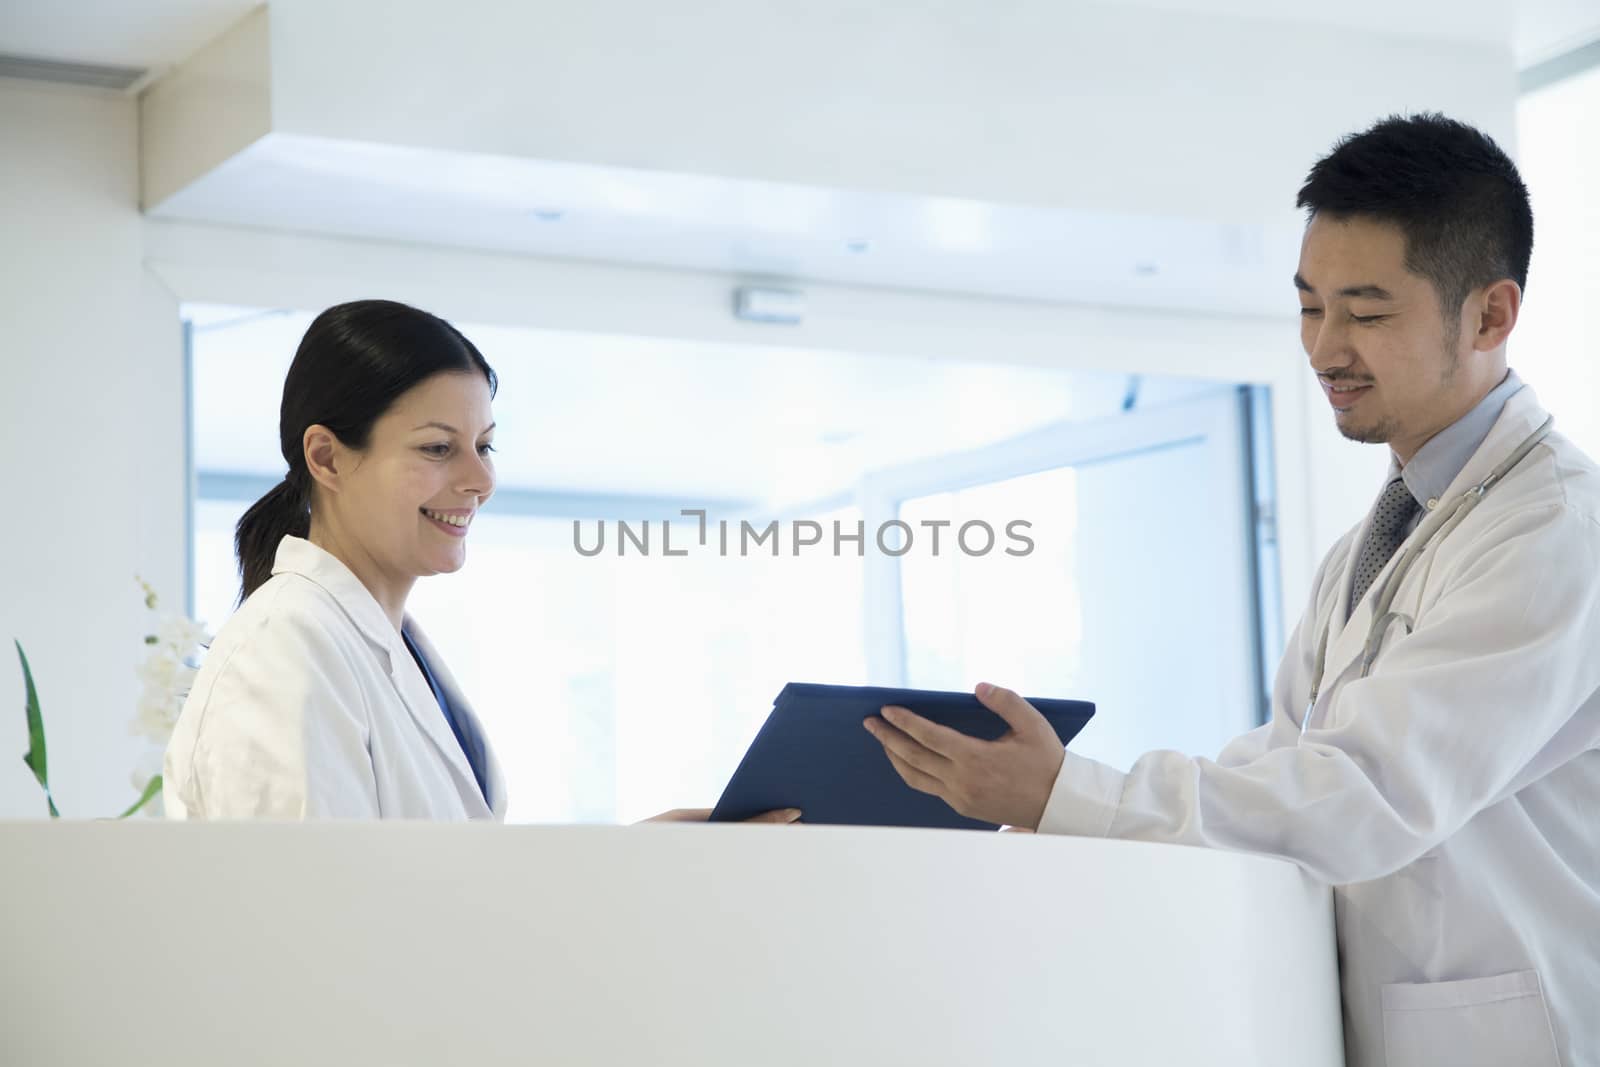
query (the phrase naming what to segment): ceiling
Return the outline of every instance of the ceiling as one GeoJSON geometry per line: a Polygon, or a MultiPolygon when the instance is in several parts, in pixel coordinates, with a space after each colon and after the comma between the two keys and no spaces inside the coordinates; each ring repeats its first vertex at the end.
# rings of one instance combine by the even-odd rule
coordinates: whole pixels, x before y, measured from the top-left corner
{"type": "MultiPolygon", "coordinates": [[[[756,279],[814,280],[1022,299],[1237,314],[1280,315],[1294,305],[1289,283],[1298,253],[1301,219],[1287,204],[1246,225],[1200,219],[1046,209],[926,196],[898,196],[718,177],[321,139],[277,132],[262,138],[153,209],[156,217],[563,258],[681,267],[756,279]]],[[[1348,0],[1336,5],[1285,5],[1279,0],[1121,0],[1136,9],[1362,28],[1491,44],[1512,40],[1518,55],[1536,61],[1600,35],[1600,0],[1529,0],[1512,6],[1490,0],[1348,0]]],[[[247,0],[3,0],[0,4],[0,52],[109,64],[162,67],[178,61],[256,6],[247,0]]]]}
{"type": "Polygon", "coordinates": [[[1377,31],[1406,36],[1492,44],[1510,43],[1520,70],[1600,38],[1600,4],[1593,0],[1428,0],[1341,0],[1336,4],[1267,0],[1121,0],[1122,5],[1202,15],[1228,16],[1377,31]]]}
{"type": "Polygon", "coordinates": [[[260,0],[8,0],[0,6],[0,52],[57,60],[130,67],[159,68],[178,63],[257,6],[260,0]]]}
{"type": "MultiPolygon", "coordinates": [[[[1510,41],[1520,67],[1526,67],[1600,37],[1600,5],[1593,0],[1525,0],[1509,4],[1492,0],[1344,0],[1337,4],[1286,4],[1279,0],[1116,0],[1119,6],[1381,30],[1396,34],[1493,43],[1510,41]]],[[[0,6],[0,52],[88,63],[157,68],[177,63],[257,5],[256,0],[8,0],[0,6]]]]}
{"type": "Polygon", "coordinates": [[[1267,224],[995,204],[954,198],[889,194],[555,161],[456,153],[273,133],[264,137],[161,203],[152,217],[509,252],[532,256],[646,264],[800,283],[806,280],[1046,301],[1256,315],[1281,315],[1295,306],[1291,285],[1304,223],[1287,198],[1267,224]]]}

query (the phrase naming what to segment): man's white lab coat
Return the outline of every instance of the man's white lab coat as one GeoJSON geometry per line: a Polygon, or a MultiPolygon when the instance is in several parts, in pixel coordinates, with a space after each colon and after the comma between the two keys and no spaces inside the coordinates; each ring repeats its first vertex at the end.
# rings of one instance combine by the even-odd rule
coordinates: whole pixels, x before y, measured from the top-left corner
{"type": "MultiPolygon", "coordinates": [[[[1403,581],[1391,609],[1415,620],[1413,631],[1392,625],[1369,677],[1360,677],[1362,650],[1373,622],[1373,602],[1395,559],[1351,613],[1349,572],[1367,522],[1340,539],[1325,560],[1276,678],[1272,721],[1230,743],[1215,761],[1162,751],[1143,756],[1127,774],[1068,753],[1039,828],[1044,831],[1202,845],[1283,856],[1334,885],[1348,1062],[1356,1066],[1600,1064],[1600,469],[1554,433],[1488,494],[1458,529],[1430,543],[1403,581]],[[1319,642],[1328,633],[1327,671],[1307,731],[1301,735],[1319,642]]],[[[1446,502],[1486,477],[1547,418],[1526,387],[1509,398],[1490,434],[1445,495],[1446,502]]]]}

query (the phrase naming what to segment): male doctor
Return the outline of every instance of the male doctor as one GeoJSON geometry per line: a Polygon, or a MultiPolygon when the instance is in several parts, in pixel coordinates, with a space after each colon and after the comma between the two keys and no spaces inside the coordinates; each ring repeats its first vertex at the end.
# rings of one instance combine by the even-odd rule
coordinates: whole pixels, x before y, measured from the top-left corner
{"type": "Polygon", "coordinates": [[[1063,750],[1043,718],[1014,692],[981,684],[976,695],[1012,728],[994,743],[966,738],[893,707],[866,722],[905,781],[972,817],[1041,831],[1209,846],[1286,857],[1334,887],[1348,1062],[1354,1065],[1600,1065],[1600,468],[1547,425],[1547,413],[1506,364],[1506,343],[1517,322],[1533,240],[1529,197],[1513,164],[1487,135],[1436,114],[1389,119],[1342,141],[1312,168],[1297,201],[1309,214],[1296,276],[1304,347],[1341,433],[1354,440],[1388,445],[1392,469],[1369,515],[1326,554],[1276,677],[1271,722],[1232,741],[1215,759],[1152,751],[1125,773],[1063,750]]]}

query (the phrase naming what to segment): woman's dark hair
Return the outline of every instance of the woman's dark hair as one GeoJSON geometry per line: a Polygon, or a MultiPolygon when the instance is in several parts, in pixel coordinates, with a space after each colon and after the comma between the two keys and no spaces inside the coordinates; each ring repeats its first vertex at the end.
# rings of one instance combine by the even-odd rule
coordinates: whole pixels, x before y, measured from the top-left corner
{"type": "Polygon", "coordinates": [[[304,537],[309,535],[312,482],[304,458],[303,435],[312,424],[326,426],[344,446],[359,450],[367,447],[373,425],[402,394],[435,375],[450,372],[481,373],[494,396],[498,378],[475,346],[448,322],[424,311],[393,301],[365,300],[336,305],[319,314],[306,331],[286,377],[280,409],[280,449],[289,469],[284,481],[256,502],[237,522],[235,544],[241,579],[240,604],[269,578],[279,543],[285,535],[304,537]]]}
{"type": "Polygon", "coordinates": [[[1364,217],[1396,226],[1405,235],[1405,267],[1434,284],[1446,322],[1454,326],[1465,299],[1475,288],[1509,277],[1524,290],[1533,242],[1533,219],[1528,192],[1514,164],[1492,138],[1470,126],[1435,112],[1406,117],[1392,116],[1359,133],[1345,137],[1311,169],[1296,201],[1312,217],[1325,214],[1334,219],[1364,217]]]}

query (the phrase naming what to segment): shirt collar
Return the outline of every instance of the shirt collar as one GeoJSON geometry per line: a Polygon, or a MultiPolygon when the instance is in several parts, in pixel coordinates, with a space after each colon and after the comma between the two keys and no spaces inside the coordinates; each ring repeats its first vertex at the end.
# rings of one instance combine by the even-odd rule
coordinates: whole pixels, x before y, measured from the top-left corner
{"type": "Polygon", "coordinates": [[[1402,477],[1414,500],[1423,506],[1442,497],[1488,436],[1508,399],[1524,386],[1514,371],[1508,371],[1507,376],[1464,416],[1429,439],[1403,469],[1392,459],[1390,479],[1402,477]]]}

